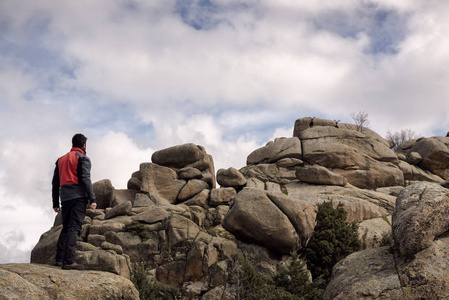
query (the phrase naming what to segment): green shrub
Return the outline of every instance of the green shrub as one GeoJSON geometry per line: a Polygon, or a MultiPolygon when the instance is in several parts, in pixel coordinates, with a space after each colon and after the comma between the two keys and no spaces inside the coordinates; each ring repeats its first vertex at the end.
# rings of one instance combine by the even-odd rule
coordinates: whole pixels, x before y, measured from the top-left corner
{"type": "Polygon", "coordinates": [[[289,300],[302,299],[293,296],[282,288],[276,286],[271,278],[266,277],[256,271],[250,262],[246,257],[235,262],[235,273],[234,283],[237,287],[236,295],[236,299],[240,299],[257,300],[261,299],[272,300],[289,300]]]}
{"type": "Polygon", "coordinates": [[[291,263],[272,278],[264,276],[256,271],[250,261],[246,258],[235,260],[232,275],[232,283],[237,287],[236,292],[236,299],[240,299],[257,300],[261,299],[268,300],[309,300],[322,299],[324,291],[320,286],[322,282],[318,279],[317,284],[309,282],[309,274],[304,262],[296,252],[293,252],[291,263]]]}
{"type": "Polygon", "coordinates": [[[287,268],[282,269],[274,278],[274,282],[277,286],[282,288],[293,295],[300,295],[303,297],[301,299],[313,300],[318,299],[323,299],[324,289],[324,283],[320,276],[312,282],[309,282],[309,272],[304,261],[299,254],[294,250],[291,255],[291,261],[287,268]]]}
{"type": "Polygon", "coordinates": [[[144,224],[140,223],[130,223],[132,224],[125,225],[124,231],[125,230],[126,232],[130,232],[134,234],[139,236],[141,239],[143,243],[151,237],[149,233],[145,228],[144,224]]]}
{"type": "Polygon", "coordinates": [[[181,294],[178,288],[160,283],[151,283],[147,276],[147,263],[139,263],[134,265],[133,271],[131,275],[131,280],[139,292],[140,300],[163,300],[176,299],[181,294]]]}
{"type": "Polygon", "coordinates": [[[309,282],[309,272],[304,261],[299,254],[295,250],[291,254],[291,261],[287,268],[284,268],[277,274],[273,278],[275,285],[282,288],[293,295],[300,295],[303,297],[301,299],[313,300],[317,299],[322,299],[324,294],[323,281],[321,278],[316,278],[313,282],[309,282]]]}
{"type": "Polygon", "coordinates": [[[327,282],[329,281],[332,271],[333,266],[339,261],[348,255],[361,249],[361,243],[358,237],[358,227],[356,223],[346,223],[347,212],[343,208],[343,204],[339,203],[336,209],[334,209],[331,202],[324,202],[318,206],[318,211],[316,219],[317,223],[313,234],[304,252],[307,264],[312,274],[313,278],[317,278],[321,276],[327,282]]]}

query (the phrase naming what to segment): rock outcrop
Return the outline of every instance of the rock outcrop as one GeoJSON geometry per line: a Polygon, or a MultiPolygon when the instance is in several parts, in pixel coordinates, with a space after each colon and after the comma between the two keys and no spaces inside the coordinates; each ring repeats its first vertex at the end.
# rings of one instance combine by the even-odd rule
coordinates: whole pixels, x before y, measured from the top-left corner
{"type": "MultiPolygon", "coordinates": [[[[108,179],[93,183],[99,205],[97,210],[88,210],[77,248],[77,260],[91,270],[108,271],[129,279],[135,264],[146,262],[149,280],[179,287],[184,299],[235,299],[237,287],[232,280],[239,257],[247,257],[253,262],[256,270],[268,276],[274,275],[289,259],[292,250],[303,251],[314,232],[318,205],[330,201],[336,208],[340,202],[347,213],[347,221],[359,224],[359,237],[367,251],[354,254],[335,267],[332,281],[326,293],[328,299],[358,299],[366,296],[372,299],[391,299],[405,294],[404,282],[423,293],[428,290],[418,272],[422,272],[439,288],[446,286],[443,277],[432,272],[445,274],[446,263],[435,267],[446,251],[446,235],[449,225],[445,220],[447,191],[444,187],[446,162],[445,150],[447,138],[411,141],[401,145],[396,153],[389,149],[389,143],[373,131],[353,125],[315,118],[304,118],[296,120],[293,137],[276,139],[248,154],[246,166],[238,170],[232,167],[215,172],[212,158],[202,146],[189,143],[156,151],[149,162],[143,162],[129,180],[127,189],[115,189],[108,179]],[[393,233],[395,238],[395,251],[382,246],[386,237],[393,233]],[[437,184],[414,184],[404,189],[404,178],[408,184],[418,181],[436,182],[437,184]],[[404,270],[398,276],[398,265],[404,270]]],[[[57,240],[61,227],[61,217],[57,216],[52,229],[42,235],[31,256],[32,263],[53,264],[57,240]]]]}
{"type": "Polygon", "coordinates": [[[69,300],[76,299],[82,300],[97,299],[120,299],[139,300],[139,294],[131,281],[120,276],[108,272],[90,271],[63,270],[60,268],[36,264],[4,264],[0,266],[0,299],[65,299],[69,300]]]}
{"type": "Polygon", "coordinates": [[[263,163],[270,163],[275,162],[284,158],[291,158],[302,159],[302,149],[300,140],[295,137],[290,138],[279,138],[272,142],[267,143],[267,145],[254,151],[248,156],[247,160],[247,164],[251,165],[263,163]]]}
{"type": "Polygon", "coordinates": [[[247,161],[248,165],[240,170],[247,178],[256,178],[264,182],[269,181],[284,184],[297,178],[302,181],[317,184],[334,184],[336,179],[339,185],[343,185],[347,182],[360,188],[369,189],[375,189],[381,187],[403,185],[405,176],[399,167],[399,161],[397,156],[389,147],[389,143],[373,131],[364,128],[361,133],[354,124],[338,124],[334,121],[311,118],[303,118],[296,121],[294,129],[294,138],[278,138],[263,147],[252,152],[248,157],[247,161]],[[299,165],[310,169],[310,174],[315,171],[315,179],[307,175],[307,170],[295,174],[295,170],[299,165]],[[306,165],[317,165],[312,167],[306,165]],[[324,169],[316,168],[322,166],[324,169]]]}
{"type": "Polygon", "coordinates": [[[415,254],[429,247],[433,243],[435,238],[442,235],[449,230],[449,193],[445,188],[424,183],[420,183],[411,186],[401,192],[396,201],[396,206],[392,220],[392,227],[397,247],[401,256],[407,256],[415,254]]]}
{"type": "MultiPolygon", "coordinates": [[[[411,165],[413,165],[432,174],[436,175],[443,179],[443,181],[449,178],[449,137],[437,137],[423,138],[408,141],[398,146],[396,152],[411,165]]],[[[420,180],[418,179],[410,178],[413,180],[420,180]]]]}
{"type": "Polygon", "coordinates": [[[398,196],[392,220],[394,246],[388,247],[381,247],[358,252],[351,255],[339,262],[334,268],[331,281],[326,290],[324,299],[359,299],[363,298],[376,299],[445,299],[449,297],[448,287],[449,279],[447,254],[449,250],[449,229],[447,217],[449,202],[449,194],[448,190],[436,184],[423,182],[412,185],[404,189],[398,196]]]}
{"type": "Polygon", "coordinates": [[[317,126],[307,129],[297,133],[303,145],[303,161],[310,164],[317,164],[327,168],[331,168],[337,173],[347,178],[348,182],[358,187],[368,189],[374,189],[378,187],[399,185],[403,185],[403,174],[397,165],[398,161],[397,157],[391,149],[382,142],[357,131],[332,127],[317,126]]]}

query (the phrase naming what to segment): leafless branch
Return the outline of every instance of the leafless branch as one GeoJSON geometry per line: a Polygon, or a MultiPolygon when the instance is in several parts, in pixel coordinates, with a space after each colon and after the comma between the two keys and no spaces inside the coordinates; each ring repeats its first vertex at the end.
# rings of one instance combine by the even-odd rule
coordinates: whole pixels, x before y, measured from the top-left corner
{"type": "Polygon", "coordinates": [[[354,122],[357,127],[357,131],[362,132],[364,128],[368,128],[369,124],[368,115],[368,113],[364,111],[360,111],[357,113],[351,113],[351,116],[354,121],[354,122]]]}

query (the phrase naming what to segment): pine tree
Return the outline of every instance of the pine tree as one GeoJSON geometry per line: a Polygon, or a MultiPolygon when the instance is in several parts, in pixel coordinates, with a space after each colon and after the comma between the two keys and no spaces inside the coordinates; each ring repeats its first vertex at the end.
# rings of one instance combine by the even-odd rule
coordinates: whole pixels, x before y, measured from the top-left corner
{"type": "Polygon", "coordinates": [[[329,281],[332,271],[333,266],[339,261],[348,255],[361,249],[361,243],[358,237],[358,227],[356,223],[346,223],[347,212],[343,208],[343,204],[339,203],[336,209],[333,208],[332,202],[324,202],[318,206],[318,211],[316,220],[317,222],[313,235],[304,251],[305,259],[314,279],[321,276],[327,282],[329,281]]]}
{"type": "Polygon", "coordinates": [[[324,293],[323,282],[321,278],[316,279],[312,282],[309,282],[309,272],[304,261],[299,254],[295,250],[291,254],[291,261],[287,268],[285,268],[282,270],[273,278],[275,285],[282,288],[293,295],[301,296],[301,299],[313,300],[317,299],[322,299],[324,293]]]}

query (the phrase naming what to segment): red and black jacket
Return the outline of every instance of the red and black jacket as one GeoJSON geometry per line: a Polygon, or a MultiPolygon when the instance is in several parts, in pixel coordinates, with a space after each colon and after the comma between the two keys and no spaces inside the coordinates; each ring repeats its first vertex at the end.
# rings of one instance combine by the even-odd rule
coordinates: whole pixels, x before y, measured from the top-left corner
{"type": "Polygon", "coordinates": [[[92,204],[95,202],[95,197],[90,176],[91,163],[89,158],[84,154],[86,154],[81,148],[73,147],[67,154],[59,158],[56,162],[52,184],[52,193],[53,207],[55,208],[59,207],[59,196],[61,201],[65,201],[78,198],[88,198],[92,204]]]}

